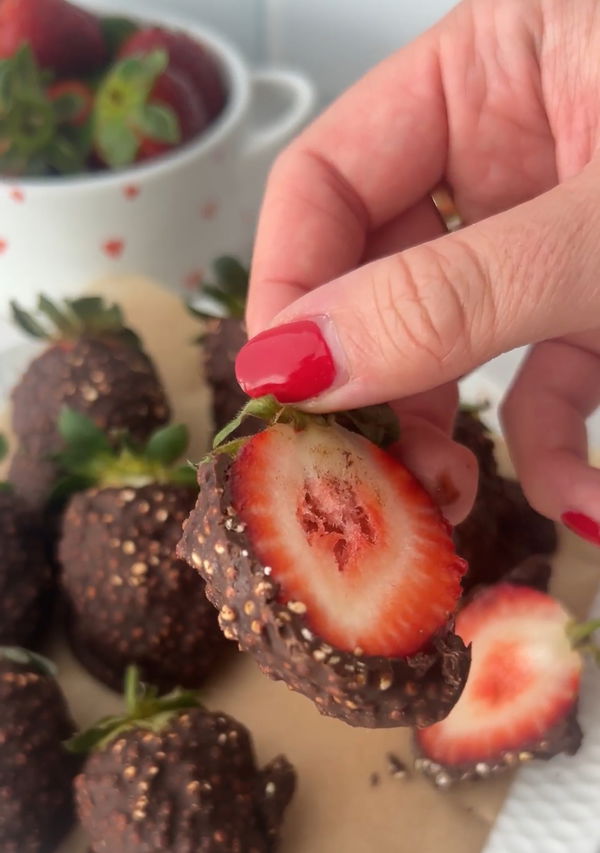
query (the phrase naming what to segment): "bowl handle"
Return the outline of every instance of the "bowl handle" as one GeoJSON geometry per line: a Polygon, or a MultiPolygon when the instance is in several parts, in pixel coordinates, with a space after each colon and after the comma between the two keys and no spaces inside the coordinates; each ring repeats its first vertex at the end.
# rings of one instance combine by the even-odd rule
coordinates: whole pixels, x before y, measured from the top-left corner
{"type": "Polygon", "coordinates": [[[273,158],[281,147],[306,123],[315,108],[316,98],[314,86],[303,74],[290,70],[275,68],[253,70],[252,77],[253,100],[256,105],[262,98],[282,104],[276,116],[266,119],[263,123],[255,124],[248,129],[246,139],[242,151],[243,161],[264,159],[265,164],[273,158]]]}

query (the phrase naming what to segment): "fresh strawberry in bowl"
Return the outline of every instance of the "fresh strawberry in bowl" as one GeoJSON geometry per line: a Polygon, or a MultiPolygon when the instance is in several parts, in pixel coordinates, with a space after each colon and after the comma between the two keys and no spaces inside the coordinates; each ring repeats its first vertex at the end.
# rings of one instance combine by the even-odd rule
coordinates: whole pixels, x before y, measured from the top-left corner
{"type": "Polygon", "coordinates": [[[10,299],[35,299],[40,281],[53,297],[76,297],[88,283],[114,274],[141,273],[184,295],[201,281],[224,232],[231,252],[245,254],[250,230],[270,161],[310,116],[314,102],[313,88],[304,77],[275,68],[252,72],[235,46],[194,19],[161,14],[156,21],[90,15],[61,0],[0,0],[0,281],[0,340],[3,346],[19,343],[6,321],[10,299]],[[49,22],[49,8],[55,13],[57,27],[44,24],[42,32],[31,10],[40,8],[40,22],[49,22]],[[272,111],[264,110],[265,95],[272,99],[272,111]],[[260,98],[261,117],[254,115],[260,98]]]}
{"type": "Polygon", "coordinates": [[[94,118],[94,137],[96,152],[105,165],[116,168],[163,153],[188,141],[200,133],[208,124],[208,115],[203,101],[187,77],[174,67],[170,67],[167,54],[160,49],[145,55],[128,57],[117,62],[100,86],[96,100],[94,118]]]}
{"type": "Polygon", "coordinates": [[[107,57],[106,47],[99,19],[95,15],[64,0],[0,0],[0,59],[13,57],[17,51],[26,44],[31,48],[40,66],[61,76],[92,73],[100,69],[107,57]]]}
{"type": "Polygon", "coordinates": [[[215,438],[217,453],[199,466],[200,497],[186,525],[178,553],[205,577],[207,596],[218,609],[222,632],[255,657],[263,671],[312,699],[321,712],[354,725],[377,727],[408,725],[426,726],[445,717],[459,698],[469,669],[469,651],[452,631],[452,620],[460,595],[465,564],[454,551],[448,526],[426,491],[395,457],[377,444],[387,444],[395,435],[395,420],[386,407],[334,417],[309,416],[267,397],[249,402],[243,414],[215,438]],[[255,435],[221,443],[247,414],[266,420],[267,426],[255,435]]]}
{"type": "Polygon", "coordinates": [[[187,78],[193,85],[195,91],[201,95],[209,120],[214,119],[224,107],[226,99],[226,90],[222,73],[208,50],[201,44],[182,32],[173,32],[160,27],[149,27],[138,30],[125,41],[120,51],[120,57],[135,56],[143,56],[158,50],[165,51],[168,57],[169,67],[187,78]]]}
{"type": "Polygon", "coordinates": [[[444,720],[414,733],[419,756],[415,765],[440,788],[446,788],[459,781],[484,778],[536,758],[548,760],[558,753],[574,754],[581,744],[582,734],[577,719],[577,706],[582,674],[582,652],[588,649],[598,658],[599,652],[592,646],[592,635],[600,626],[600,620],[578,625],[561,603],[542,589],[521,582],[518,575],[512,575],[504,582],[479,590],[459,614],[456,621],[456,632],[472,650],[471,668],[465,689],[454,708],[444,720]]]}

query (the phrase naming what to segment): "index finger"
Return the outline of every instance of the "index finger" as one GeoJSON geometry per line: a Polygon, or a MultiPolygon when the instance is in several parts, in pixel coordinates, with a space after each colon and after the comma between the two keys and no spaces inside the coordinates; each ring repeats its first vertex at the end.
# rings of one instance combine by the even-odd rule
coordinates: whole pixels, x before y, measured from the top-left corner
{"type": "Polygon", "coordinates": [[[446,113],[438,59],[436,30],[432,30],[385,61],[345,93],[279,157],[270,176],[260,218],[253,261],[247,319],[250,336],[262,331],[277,313],[308,290],[342,274],[361,263],[367,235],[420,200],[443,176],[447,144],[446,113]]]}

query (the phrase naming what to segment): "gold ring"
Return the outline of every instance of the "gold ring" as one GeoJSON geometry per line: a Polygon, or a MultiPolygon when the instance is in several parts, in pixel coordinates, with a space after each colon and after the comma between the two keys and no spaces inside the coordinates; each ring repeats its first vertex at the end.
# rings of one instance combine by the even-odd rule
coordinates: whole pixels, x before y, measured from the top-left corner
{"type": "Polygon", "coordinates": [[[440,184],[431,192],[431,198],[434,204],[444,226],[448,232],[454,232],[463,227],[464,222],[457,208],[450,191],[446,185],[440,184]]]}

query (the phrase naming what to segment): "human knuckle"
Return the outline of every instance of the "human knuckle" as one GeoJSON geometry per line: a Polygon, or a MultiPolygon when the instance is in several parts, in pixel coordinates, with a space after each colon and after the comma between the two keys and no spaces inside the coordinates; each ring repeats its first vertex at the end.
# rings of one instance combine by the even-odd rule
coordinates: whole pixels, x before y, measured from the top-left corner
{"type": "MultiPolygon", "coordinates": [[[[431,363],[441,367],[454,356],[457,347],[470,351],[471,319],[470,306],[466,289],[465,263],[431,247],[421,246],[417,251],[395,256],[392,263],[378,282],[374,293],[379,326],[386,338],[391,352],[409,357],[426,357],[431,363]]],[[[469,259],[472,266],[475,260],[469,259]]]]}

